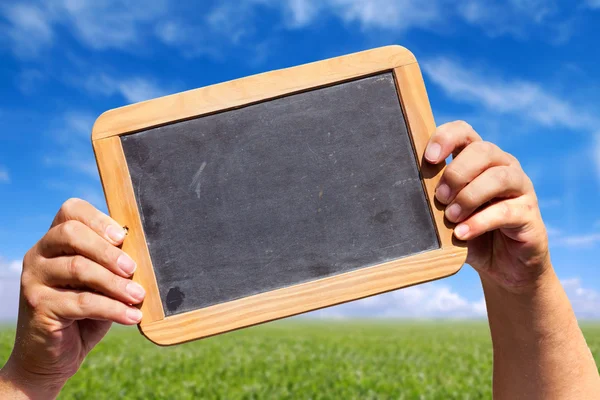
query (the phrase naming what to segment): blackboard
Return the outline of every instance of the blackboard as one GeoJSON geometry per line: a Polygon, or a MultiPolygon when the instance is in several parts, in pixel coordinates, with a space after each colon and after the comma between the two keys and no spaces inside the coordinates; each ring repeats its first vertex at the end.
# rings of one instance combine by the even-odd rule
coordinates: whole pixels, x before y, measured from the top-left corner
{"type": "Polygon", "coordinates": [[[151,129],[121,137],[165,314],[172,315],[304,282],[318,279],[438,248],[439,244],[392,74],[388,72],[228,111],[151,129]]]}
{"type": "Polygon", "coordinates": [[[106,111],[94,122],[92,142],[110,216],[129,230],[122,247],[138,264],[132,279],[144,287],[147,295],[140,306],[143,316],[138,328],[147,338],[160,345],[172,345],[311,311],[452,275],[460,269],[466,258],[466,245],[453,237],[453,225],[444,218],[444,206],[433,199],[444,165],[430,165],[422,157],[435,125],[418,61],[410,51],[400,46],[388,46],[246,77],[106,111]]]}

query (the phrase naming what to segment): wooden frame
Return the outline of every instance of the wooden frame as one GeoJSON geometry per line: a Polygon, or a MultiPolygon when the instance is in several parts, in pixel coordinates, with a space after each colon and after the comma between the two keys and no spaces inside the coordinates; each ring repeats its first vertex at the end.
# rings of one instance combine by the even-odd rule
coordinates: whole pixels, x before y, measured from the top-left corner
{"type": "Polygon", "coordinates": [[[465,245],[453,238],[452,227],[444,218],[443,206],[434,200],[434,192],[444,166],[433,166],[422,161],[428,139],[435,129],[435,124],[419,67],[412,53],[401,46],[389,46],[290,68],[261,74],[147,101],[108,111],[100,116],[93,127],[92,140],[110,215],[130,230],[122,248],[136,261],[138,266],[133,278],[146,289],[147,296],[141,307],[144,316],[138,328],[149,340],[161,345],[169,345],[201,338],[358,299],[451,275],[461,269],[466,257],[465,245]],[[165,317],[127,165],[119,136],[158,126],[232,109],[291,94],[331,85],[384,72],[393,72],[400,100],[419,165],[426,195],[430,204],[440,243],[440,249],[407,257],[390,262],[268,292],[172,316],[165,317]]]}

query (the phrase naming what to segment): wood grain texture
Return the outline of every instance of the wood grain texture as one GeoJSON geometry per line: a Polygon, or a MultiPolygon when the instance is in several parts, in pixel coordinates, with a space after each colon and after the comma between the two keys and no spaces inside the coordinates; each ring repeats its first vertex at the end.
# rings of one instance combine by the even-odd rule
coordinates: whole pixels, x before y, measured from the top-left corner
{"type": "Polygon", "coordinates": [[[141,330],[146,337],[159,345],[170,345],[201,338],[325,307],[448,276],[457,272],[463,264],[466,256],[466,249],[451,247],[429,252],[343,274],[269,292],[169,317],[164,320],[151,323],[142,323],[141,330]]]}
{"type": "Polygon", "coordinates": [[[465,243],[456,239],[453,235],[454,225],[445,219],[444,214],[445,206],[435,199],[435,190],[445,168],[445,163],[434,165],[427,162],[424,158],[425,149],[431,136],[436,130],[436,126],[428,98],[422,75],[418,64],[414,63],[394,69],[398,91],[405,115],[409,131],[412,138],[417,160],[421,173],[425,190],[438,231],[441,247],[455,246],[464,247],[465,243]]]}
{"type": "Polygon", "coordinates": [[[145,287],[148,296],[142,306],[144,317],[139,325],[142,333],[157,344],[169,345],[201,338],[325,307],[448,276],[457,272],[462,266],[466,258],[465,243],[455,240],[452,234],[453,226],[444,219],[444,206],[434,200],[435,189],[445,166],[432,166],[422,160],[427,141],[436,128],[419,67],[413,55],[407,50],[398,46],[390,46],[301,66],[262,74],[148,101],[109,111],[100,116],[93,128],[93,143],[111,217],[131,229],[123,247],[139,265],[133,278],[145,287]],[[263,293],[165,318],[128,168],[119,135],[235,108],[258,102],[379,73],[393,70],[399,95],[423,179],[423,184],[438,231],[441,249],[415,255],[383,264],[263,293]]]}
{"type": "Polygon", "coordinates": [[[92,135],[93,140],[129,133],[152,127],[235,108],[264,100],[320,87],[383,71],[391,70],[397,67],[416,62],[415,58],[411,52],[400,46],[387,46],[379,48],[281,70],[277,70],[151,100],[107,111],[98,118],[94,125],[92,135]]]}
{"type": "Polygon", "coordinates": [[[121,248],[137,262],[137,268],[132,279],[145,288],[147,293],[146,300],[142,303],[141,308],[144,322],[162,320],[164,316],[154,272],[135,199],[129,172],[124,155],[120,138],[117,136],[93,141],[93,146],[110,215],[117,222],[128,228],[128,233],[121,248]]]}

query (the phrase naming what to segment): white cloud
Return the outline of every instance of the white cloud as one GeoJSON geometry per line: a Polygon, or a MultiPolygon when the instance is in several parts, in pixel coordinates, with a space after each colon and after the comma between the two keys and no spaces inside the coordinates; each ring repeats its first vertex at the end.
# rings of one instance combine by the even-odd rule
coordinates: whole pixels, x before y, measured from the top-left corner
{"type": "Polygon", "coordinates": [[[421,64],[424,70],[433,82],[441,87],[447,95],[455,101],[486,107],[489,111],[504,114],[513,114],[521,118],[549,127],[564,127],[574,129],[592,129],[598,126],[599,122],[598,118],[587,113],[545,90],[536,83],[520,80],[506,80],[480,70],[476,70],[444,57],[427,60],[421,64]]]}
{"type": "Polygon", "coordinates": [[[1,166],[0,167],[0,184],[5,183],[9,183],[11,182],[9,173],[7,169],[1,166]]]}
{"type": "Polygon", "coordinates": [[[28,95],[34,93],[37,87],[37,85],[45,79],[44,75],[40,71],[36,69],[25,69],[20,72],[16,79],[19,90],[24,94],[28,95]]]}
{"type": "Polygon", "coordinates": [[[17,316],[20,284],[20,274],[22,267],[22,260],[8,260],[0,256],[0,304],[2,305],[0,308],[0,321],[15,321],[17,316]]]}
{"type": "Polygon", "coordinates": [[[570,279],[560,280],[568,296],[577,317],[583,319],[596,319],[600,318],[600,293],[592,289],[584,287],[580,278],[568,278],[570,279]]]}
{"type": "Polygon", "coordinates": [[[138,2],[114,0],[56,0],[52,1],[40,1],[28,4],[21,4],[3,7],[0,11],[9,24],[7,31],[15,54],[24,57],[33,57],[39,55],[41,50],[53,44],[55,34],[58,29],[66,29],[83,44],[93,49],[100,50],[114,48],[135,51],[137,45],[146,39],[145,33],[153,27],[167,9],[165,0],[146,0],[141,6],[138,2]]]}
{"type": "Polygon", "coordinates": [[[99,178],[96,164],[90,144],[91,132],[93,124],[97,115],[87,111],[82,111],[72,110],[61,116],[58,122],[58,127],[52,130],[52,136],[58,144],[58,148],[50,153],[43,159],[47,166],[57,166],[65,168],[71,172],[81,173],[97,181],[99,178]]]}
{"type": "Polygon", "coordinates": [[[339,318],[365,317],[370,318],[481,318],[486,316],[486,309],[483,297],[476,301],[470,301],[448,286],[437,282],[423,284],[368,298],[313,312],[310,316],[322,318],[328,318],[332,316],[339,318]]]}
{"type": "Polygon", "coordinates": [[[317,13],[318,9],[317,3],[313,1],[309,0],[287,0],[286,16],[291,27],[300,27],[305,25],[311,22],[315,17],[317,13]]]}
{"type": "Polygon", "coordinates": [[[366,1],[354,0],[328,0],[329,6],[342,20],[349,22],[357,22],[364,28],[381,28],[401,31],[416,27],[417,28],[425,28],[440,20],[443,14],[441,12],[441,1],[430,1],[425,8],[421,0],[405,0],[393,2],[384,0],[370,0],[366,1]]]}
{"type": "Polygon", "coordinates": [[[585,2],[588,7],[594,9],[600,9],[600,0],[588,0],[585,2]]]}
{"type": "Polygon", "coordinates": [[[143,41],[143,34],[147,24],[151,25],[161,17],[166,8],[165,1],[149,0],[143,2],[112,0],[62,0],[54,2],[51,11],[56,15],[58,20],[69,27],[77,38],[83,43],[94,49],[105,49],[109,48],[126,49],[131,49],[133,45],[143,41]]]}
{"type": "MultiPolygon", "coordinates": [[[[563,199],[559,198],[542,198],[544,199],[539,199],[539,206],[541,209],[545,209],[561,207],[564,203],[563,199]]],[[[530,177],[531,179],[531,174],[530,177]]]]}
{"type": "Polygon", "coordinates": [[[600,243],[600,233],[591,233],[587,234],[579,235],[574,235],[558,236],[555,238],[551,238],[550,244],[553,245],[572,248],[587,248],[595,246],[596,244],[600,243]]]}
{"type": "MultiPolygon", "coordinates": [[[[544,38],[567,39],[570,35],[571,10],[565,7],[561,9],[554,0],[511,0],[507,2],[498,0],[430,0],[424,7],[422,0],[239,0],[225,0],[216,2],[211,6],[195,7],[185,3],[162,0],[146,0],[141,7],[138,2],[115,0],[57,0],[44,2],[40,0],[30,3],[0,8],[7,25],[8,38],[15,53],[20,56],[33,57],[52,45],[59,32],[68,32],[83,45],[95,50],[117,49],[132,52],[140,51],[144,44],[150,43],[153,33],[165,44],[178,47],[188,56],[201,55],[220,56],[222,46],[249,46],[250,52],[259,16],[267,8],[280,13],[286,29],[304,28],[327,18],[335,18],[347,24],[356,24],[365,30],[373,29],[399,33],[412,29],[423,29],[444,34],[452,34],[457,23],[465,23],[476,27],[491,36],[508,35],[524,38],[531,34],[534,28],[544,29],[544,38]]],[[[281,29],[281,24],[275,24],[268,29],[281,29]]],[[[599,0],[589,0],[591,8],[599,0]]]]}
{"type": "Polygon", "coordinates": [[[7,28],[0,25],[11,42],[13,51],[18,57],[29,58],[39,55],[42,49],[49,46],[53,43],[54,36],[49,17],[45,11],[41,8],[31,4],[16,4],[0,7],[0,12],[8,23],[7,28]]]}
{"type": "Polygon", "coordinates": [[[166,95],[175,92],[162,87],[152,80],[140,77],[124,78],[115,78],[104,74],[100,74],[89,77],[84,84],[87,90],[94,93],[98,93],[103,95],[110,96],[117,94],[121,96],[129,103],[134,103],[166,95]]]}
{"type": "Polygon", "coordinates": [[[85,111],[68,111],[64,116],[65,134],[66,132],[69,136],[70,141],[74,135],[85,138],[87,140],[91,137],[91,133],[94,121],[95,121],[96,117],[93,113],[85,111]]]}
{"type": "Polygon", "coordinates": [[[596,166],[598,176],[600,177],[600,133],[595,135],[595,141],[592,149],[593,153],[592,155],[596,166]]]}
{"type": "Polygon", "coordinates": [[[509,35],[523,39],[536,26],[547,24],[557,35],[564,34],[561,30],[562,19],[560,10],[556,1],[552,0],[515,0],[503,1],[465,0],[456,5],[459,15],[468,23],[478,27],[492,37],[504,35],[509,35]],[[558,17],[558,23],[555,18],[558,17]]]}

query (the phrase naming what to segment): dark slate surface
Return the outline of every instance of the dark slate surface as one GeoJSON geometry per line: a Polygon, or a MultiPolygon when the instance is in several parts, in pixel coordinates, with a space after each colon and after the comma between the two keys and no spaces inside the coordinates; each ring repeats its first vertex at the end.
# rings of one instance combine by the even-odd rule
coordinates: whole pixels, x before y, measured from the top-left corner
{"type": "Polygon", "coordinates": [[[165,312],[171,315],[388,261],[440,247],[426,200],[391,72],[213,115],[152,129],[122,137],[123,144],[165,312]]]}

